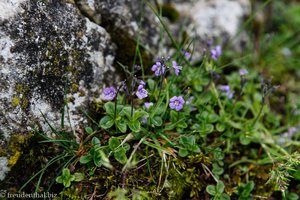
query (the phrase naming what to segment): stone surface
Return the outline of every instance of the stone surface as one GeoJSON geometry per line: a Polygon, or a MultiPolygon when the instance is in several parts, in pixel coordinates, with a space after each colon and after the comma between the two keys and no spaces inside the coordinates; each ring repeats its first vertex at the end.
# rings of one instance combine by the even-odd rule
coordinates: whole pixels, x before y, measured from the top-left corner
{"type": "Polygon", "coordinates": [[[111,36],[112,40],[117,46],[116,57],[116,61],[121,61],[128,66],[132,65],[136,48],[136,44],[139,39],[141,45],[140,48],[142,58],[145,66],[148,66],[152,64],[152,60],[158,50],[159,42],[159,22],[155,15],[144,1],[138,0],[117,0],[119,1],[103,0],[99,1],[93,0],[79,0],[75,2],[85,16],[106,29],[111,36]]]}
{"type": "MultiPolygon", "coordinates": [[[[11,143],[10,137],[25,134],[31,131],[32,127],[38,125],[46,131],[50,128],[45,122],[41,112],[55,128],[61,125],[61,112],[64,107],[64,100],[67,99],[70,117],[65,116],[65,125],[74,129],[80,124],[85,123],[86,117],[79,111],[78,106],[86,107],[93,97],[98,97],[102,87],[106,81],[112,82],[117,78],[114,72],[113,62],[115,55],[115,46],[106,30],[82,15],[78,8],[74,4],[61,1],[11,0],[0,1],[0,119],[0,156],[6,156],[9,164],[14,164],[16,159],[20,154],[20,149],[11,143]]],[[[0,170],[0,177],[3,176],[5,170],[0,170]]],[[[0,159],[0,166],[4,163],[5,159],[0,159]]]]}
{"type": "Polygon", "coordinates": [[[170,23],[170,27],[174,35],[180,38],[180,33],[184,33],[189,40],[194,40],[193,44],[188,49],[194,51],[194,57],[201,57],[204,50],[209,50],[207,44],[209,41],[212,46],[218,45],[229,44],[227,43],[233,44],[233,48],[237,50],[241,50],[243,44],[247,41],[248,37],[243,31],[238,35],[244,22],[244,19],[250,14],[251,8],[250,0],[177,0],[173,1],[161,0],[161,3],[171,6],[181,15],[179,19],[175,24],[170,23]]]}
{"type": "Polygon", "coordinates": [[[197,34],[202,38],[223,37],[225,36],[231,38],[235,36],[238,32],[243,22],[243,18],[250,14],[250,2],[247,0],[201,0],[193,2],[187,3],[182,3],[176,4],[176,7],[181,14],[188,16],[193,19],[197,34]]]}

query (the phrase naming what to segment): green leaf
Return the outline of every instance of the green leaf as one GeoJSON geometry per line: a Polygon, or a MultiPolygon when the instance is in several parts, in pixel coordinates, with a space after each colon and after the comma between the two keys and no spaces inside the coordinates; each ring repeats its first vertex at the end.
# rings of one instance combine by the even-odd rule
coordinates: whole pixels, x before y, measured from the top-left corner
{"type": "Polygon", "coordinates": [[[201,151],[199,147],[200,146],[194,145],[193,145],[188,149],[191,151],[195,153],[200,153],[201,151]]]}
{"type": "Polygon", "coordinates": [[[70,175],[70,170],[68,168],[64,168],[62,171],[62,177],[64,178],[68,178],[70,175]]]}
{"type": "Polygon", "coordinates": [[[162,118],[159,116],[154,116],[151,120],[152,124],[156,126],[161,126],[162,124],[162,118]]]}
{"type": "Polygon", "coordinates": [[[139,132],[141,128],[141,125],[139,121],[129,121],[128,125],[130,129],[134,132],[139,132]]]}
{"type": "Polygon", "coordinates": [[[245,197],[249,197],[251,192],[254,188],[254,184],[255,185],[253,181],[249,181],[245,186],[241,195],[241,196],[245,197]]]}
{"type": "Polygon", "coordinates": [[[240,135],[239,139],[240,139],[241,144],[246,145],[250,144],[251,140],[250,138],[244,135],[240,135]]]}
{"type": "Polygon", "coordinates": [[[230,200],[230,198],[227,194],[223,193],[222,193],[220,197],[220,200],[230,200]]]}
{"type": "Polygon", "coordinates": [[[84,178],[84,174],[82,173],[76,172],[75,174],[74,172],[75,180],[73,181],[79,182],[83,180],[84,178]]]}
{"type": "Polygon", "coordinates": [[[126,116],[130,121],[132,117],[131,116],[131,109],[133,109],[129,106],[124,106],[126,107],[123,107],[122,111],[120,113],[121,116],[126,116]]]}
{"type": "Polygon", "coordinates": [[[100,167],[102,165],[101,158],[102,157],[94,157],[93,159],[95,166],[100,167]]]}
{"type": "Polygon", "coordinates": [[[56,178],[56,182],[59,183],[63,183],[63,180],[61,176],[59,176],[56,178]]]}
{"type": "Polygon", "coordinates": [[[116,125],[117,127],[122,133],[126,133],[127,129],[127,127],[126,123],[124,119],[123,119],[116,121],[116,125]]]}
{"type": "Polygon", "coordinates": [[[116,160],[122,164],[125,164],[127,161],[126,150],[124,148],[120,148],[118,149],[114,152],[114,156],[116,160]]]}
{"type": "Polygon", "coordinates": [[[298,200],[299,198],[299,196],[297,194],[293,193],[288,193],[287,195],[287,199],[290,200],[298,200]]]}
{"type": "Polygon", "coordinates": [[[109,143],[109,147],[111,150],[115,150],[120,144],[120,143],[119,139],[115,137],[111,137],[109,140],[108,145],[109,143]]]}
{"type": "Polygon", "coordinates": [[[142,117],[148,117],[149,115],[146,111],[140,110],[142,111],[136,111],[133,116],[133,121],[136,121],[142,117]]]}
{"type": "Polygon", "coordinates": [[[225,126],[222,124],[218,123],[216,126],[217,131],[219,132],[223,132],[225,130],[225,126]]]}
{"type": "Polygon", "coordinates": [[[113,118],[110,116],[104,116],[100,121],[99,125],[101,128],[106,129],[111,128],[113,126],[114,122],[113,118]]]}
{"type": "Polygon", "coordinates": [[[97,148],[101,146],[100,140],[96,137],[93,137],[91,141],[91,145],[92,144],[94,148],[97,148]]]}
{"type": "Polygon", "coordinates": [[[224,173],[224,170],[221,166],[220,168],[218,164],[213,164],[213,168],[212,171],[214,175],[220,175],[224,173]]]}
{"type": "Polygon", "coordinates": [[[130,145],[127,143],[126,142],[123,146],[123,147],[126,151],[126,152],[130,149],[130,145]]]}
{"type": "Polygon", "coordinates": [[[155,89],[155,81],[152,79],[148,79],[147,81],[149,89],[152,91],[155,89]]]}
{"type": "Polygon", "coordinates": [[[218,147],[218,148],[215,149],[213,153],[214,153],[214,158],[217,160],[221,160],[225,157],[224,153],[222,149],[218,147]]]}
{"type": "Polygon", "coordinates": [[[115,103],[112,102],[108,102],[104,104],[104,108],[106,112],[106,113],[112,117],[114,117],[115,111],[115,103]]]}
{"type": "Polygon", "coordinates": [[[89,155],[84,155],[86,156],[81,156],[80,158],[80,162],[81,164],[85,164],[91,161],[92,159],[93,158],[89,155]]]}
{"type": "Polygon", "coordinates": [[[165,104],[161,102],[158,104],[159,105],[155,107],[155,111],[154,109],[153,112],[151,116],[157,115],[161,115],[165,110],[165,104]]]}
{"type": "Polygon", "coordinates": [[[210,195],[215,196],[216,192],[216,187],[213,185],[208,185],[206,188],[206,190],[210,195]]]}
{"type": "Polygon", "coordinates": [[[86,133],[90,135],[91,134],[94,132],[92,128],[90,127],[86,127],[85,129],[86,133]]]}
{"type": "Polygon", "coordinates": [[[184,128],[182,129],[187,128],[188,125],[186,125],[188,124],[183,121],[177,124],[177,128],[184,128]]]}
{"type": "Polygon", "coordinates": [[[170,118],[171,122],[175,123],[176,122],[178,121],[179,117],[178,118],[179,112],[175,111],[176,110],[171,110],[170,113],[170,118]]]}
{"type": "Polygon", "coordinates": [[[181,144],[185,146],[190,145],[195,145],[196,140],[195,137],[196,136],[181,136],[179,141],[180,143],[181,144]]]}
{"type": "Polygon", "coordinates": [[[186,157],[189,153],[187,149],[181,148],[179,150],[179,156],[182,157],[186,157]]]}
{"type": "Polygon", "coordinates": [[[225,186],[223,182],[222,181],[218,181],[216,187],[216,191],[221,194],[222,193],[224,192],[225,186]]]}

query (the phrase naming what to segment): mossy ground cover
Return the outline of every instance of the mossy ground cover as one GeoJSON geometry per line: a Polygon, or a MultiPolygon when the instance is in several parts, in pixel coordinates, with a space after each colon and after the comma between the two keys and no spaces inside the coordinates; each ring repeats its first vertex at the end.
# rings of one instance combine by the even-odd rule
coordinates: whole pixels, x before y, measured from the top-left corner
{"type": "MultiPolygon", "coordinates": [[[[74,133],[63,129],[63,122],[60,130],[52,128],[51,121],[46,120],[56,137],[50,138],[37,127],[34,136],[27,142],[32,149],[23,151],[18,162],[3,187],[10,191],[39,192],[52,192],[58,194],[57,199],[239,199],[299,199],[300,185],[299,121],[300,117],[299,57],[300,52],[299,43],[299,3],[292,2],[253,1],[255,9],[244,27],[252,39],[241,53],[231,50],[231,46],[219,47],[217,39],[204,55],[194,59],[189,39],[183,43],[176,43],[183,38],[173,38],[160,17],[163,29],[169,36],[174,46],[174,54],[165,56],[154,62],[150,69],[142,70],[145,66],[125,66],[118,62],[118,66],[124,70],[124,80],[117,85],[103,89],[103,101],[99,102],[94,101],[90,111],[83,111],[91,122],[88,126],[75,130],[77,138],[73,137],[74,133]],[[257,17],[258,12],[265,13],[264,21],[257,17]],[[15,180],[21,170],[24,175],[22,179],[15,180]]],[[[143,60],[137,45],[134,60],[143,60]]]]}

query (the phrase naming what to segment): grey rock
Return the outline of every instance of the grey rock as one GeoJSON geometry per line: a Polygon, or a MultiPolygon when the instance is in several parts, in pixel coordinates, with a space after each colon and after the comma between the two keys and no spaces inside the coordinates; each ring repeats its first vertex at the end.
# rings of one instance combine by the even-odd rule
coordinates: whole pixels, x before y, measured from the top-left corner
{"type": "Polygon", "coordinates": [[[250,0],[187,0],[189,1],[181,0],[172,1],[166,0],[161,0],[160,2],[165,5],[173,6],[180,14],[179,20],[174,24],[170,23],[170,28],[172,32],[177,38],[181,37],[180,33],[184,32],[190,40],[193,40],[193,44],[189,48],[190,50],[194,49],[194,57],[200,57],[205,51],[209,50],[209,45],[215,45],[232,44],[232,47],[236,50],[240,50],[248,39],[248,37],[242,29],[242,26],[245,21],[243,20],[250,14],[251,8],[250,0]],[[208,46],[207,43],[210,43],[208,46]]]}
{"type": "Polygon", "coordinates": [[[113,65],[115,54],[115,46],[111,41],[110,36],[105,29],[82,16],[76,5],[57,0],[47,1],[25,0],[5,0],[0,2],[0,129],[0,150],[0,156],[11,157],[15,150],[9,149],[10,138],[12,134],[26,134],[32,131],[32,127],[38,125],[46,132],[50,129],[43,117],[41,112],[54,127],[60,127],[62,109],[70,113],[65,118],[66,127],[74,129],[86,122],[86,117],[79,111],[79,107],[87,108],[92,98],[100,96],[101,89],[106,81],[111,83],[117,79],[113,65]],[[63,106],[66,98],[68,109],[63,106]]]}
{"type": "Polygon", "coordinates": [[[4,180],[5,176],[8,172],[10,170],[8,166],[8,161],[6,157],[0,157],[0,181],[4,180]]]}
{"type": "Polygon", "coordinates": [[[93,21],[106,29],[111,36],[112,40],[117,46],[116,57],[116,61],[122,61],[126,65],[131,66],[134,57],[136,45],[139,39],[141,52],[143,59],[143,63],[146,67],[152,63],[152,58],[158,50],[160,41],[159,32],[159,22],[155,15],[151,10],[149,6],[145,3],[147,1],[135,0],[117,0],[119,1],[103,0],[99,1],[93,0],[77,0],[76,3],[84,15],[93,21]]]}

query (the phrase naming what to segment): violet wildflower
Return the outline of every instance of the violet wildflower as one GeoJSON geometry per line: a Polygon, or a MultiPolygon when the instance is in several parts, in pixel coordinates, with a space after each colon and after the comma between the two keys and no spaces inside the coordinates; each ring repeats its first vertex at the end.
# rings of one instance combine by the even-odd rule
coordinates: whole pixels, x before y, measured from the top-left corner
{"type": "Polygon", "coordinates": [[[239,72],[240,76],[244,76],[248,74],[248,71],[245,69],[240,69],[239,72]]]}
{"type": "Polygon", "coordinates": [[[105,100],[113,100],[116,96],[117,91],[116,90],[114,87],[106,87],[108,88],[104,88],[103,93],[104,97],[102,98],[105,100]]]}
{"type": "Polygon", "coordinates": [[[182,109],[185,102],[182,96],[175,96],[171,98],[170,101],[169,105],[171,109],[173,109],[177,111],[180,111],[182,109]]]}
{"type": "Polygon", "coordinates": [[[141,118],[141,123],[143,124],[147,124],[148,122],[148,117],[145,117],[145,116],[141,118]]]}
{"type": "Polygon", "coordinates": [[[220,57],[222,53],[221,46],[217,45],[219,46],[214,47],[216,48],[211,49],[211,51],[210,51],[212,59],[216,60],[220,57]]]}
{"type": "Polygon", "coordinates": [[[184,51],[182,51],[183,56],[187,59],[190,59],[191,57],[191,53],[187,51],[182,50],[184,51]]]}
{"type": "Polygon", "coordinates": [[[177,62],[176,61],[172,61],[172,66],[175,72],[175,73],[177,77],[182,69],[182,67],[177,65],[177,62]]]}
{"type": "Polygon", "coordinates": [[[162,65],[162,63],[158,61],[159,62],[155,62],[157,63],[153,65],[151,69],[154,73],[155,71],[155,76],[159,76],[165,73],[165,67],[163,63],[162,65]]]}
{"type": "Polygon", "coordinates": [[[146,98],[148,95],[148,94],[147,90],[144,89],[144,85],[140,85],[139,84],[138,89],[136,93],[137,97],[140,99],[146,98]]]}
{"type": "Polygon", "coordinates": [[[233,92],[231,90],[229,85],[219,85],[218,88],[220,91],[224,92],[225,95],[230,99],[234,98],[233,97],[233,92]]]}
{"type": "Polygon", "coordinates": [[[139,85],[141,85],[145,86],[147,84],[142,80],[140,80],[139,85]]]}
{"type": "Polygon", "coordinates": [[[147,110],[149,110],[150,107],[154,105],[153,104],[152,102],[145,102],[144,105],[147,110]]]}
{"type": "Polygon", "coordinates": [[[290,141],[295,133],[298,131],[298,128],[294,127],[290,127],[292,128],[289,128],[287,132],[285,132],[280,135],[278,136],[280,136],[277,142],[280,144],[284,144],[286,142],[290,141]]]}

